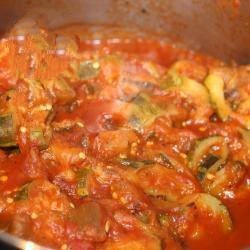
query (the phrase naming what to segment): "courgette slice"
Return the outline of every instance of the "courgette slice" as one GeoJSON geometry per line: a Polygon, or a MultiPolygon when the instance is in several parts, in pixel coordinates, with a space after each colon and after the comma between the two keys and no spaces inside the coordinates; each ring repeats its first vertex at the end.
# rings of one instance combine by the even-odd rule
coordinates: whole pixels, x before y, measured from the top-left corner
{"type": "Polygon", "coordinates": [[[209,194],[205,193],[199,193],[189,196],[188,196],[183,199],[184,203],[185,206],[189,207],[191,203],[192,204],[195,204],[197,210],[201,213],[203,213],[213,217],[214,218],[220,223],[222,231],[226,233],[231,231],[233,227],[233,224],[229,213],[228,210],[224,204],[219,200],[213,196],[209,194]]]}
{"type": "Polygon", "coordinates": [[[222,203],[222,202],[213,196],[208,194],[204,194],[206,193],[202,194],[199,194],[197,199],[196,201],[196,205],[201,209],[207,210],[207,211],[212,213],[213,216],[222,218],[221,219],[221,225],[224,232],[227,232],[232,230],[232,221],[229,213],[227,209],[222,203]]]}
{"type": "Polygon", "coordinates": [[[226,160],[229,152],[228,151],[228,147],[226,143],[224,142],[224,138],[221,136],[212,136],[199,141],[196,143],[195,148],[191,156],[191,159],[189,163],[189,166],[192,170],[197,175],[200,180],[202,180],[207,172],[207,171],[212,169],[215,170],[225,163],[226,160]],[[213,147],[218,147],[219,145],[220,149],[221,150],[213,150],[213,147]]]}
{"type": "Polygon", "coordinates": [[[207,89],[201,84],[196,81],[186,77],[180,75],[174,70],[170,70],[167,74],[163,80],[161,84],[162,89],[171,90],[175,90],[180,92],[188,96],[190,96],[194,98],[198,101],[202,103],[209,103],[209,95],[207,89]]]}
{"type": "Polygon", "coordinates": [[[209,92],[211,102],[214,106],[218,115],[223,122],[227,121],[229,117],[231,111],[230,107],[227,103],[224,96],[224,82],[222,78],[217,75],[213,74],[209,74],[205,80],[205,82],[204,83],[207,88],[209,92]]]}
{"type": "MultiPolygon", "coordinates": [[[[188,103],[192,104],[192,108],[187,108],[187,111],[190,112],[190,118],[194,123],[198,123],[202,124],[206,123],[211,112],[212,108],[209,98],[208,92],[204,85],[196,81],[184,76],[178,74],[174,69],[170,69],[167,73],[163,79],[161,83],[161,88],[167,92],[173,93],[175,96],[184,100],[188,103]]],[[[178,109],[176,111],[172,110],[177,113],[178,109]]]]}

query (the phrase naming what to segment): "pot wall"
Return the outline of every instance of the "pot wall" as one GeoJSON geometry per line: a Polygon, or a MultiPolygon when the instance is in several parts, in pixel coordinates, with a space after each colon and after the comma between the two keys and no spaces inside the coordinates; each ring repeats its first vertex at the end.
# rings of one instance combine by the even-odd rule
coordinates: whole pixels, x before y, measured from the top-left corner
{"type": "Polygon", "coordinates": [[[174,42],[178,44],[183,44],[188,47],[220,58],[227,61],[234,60],[240,63],[248,63],[250,59],[250,0],[179,0],[91,0],[10,0],[8,1],[0,0],[0,29],[7,30],[21,17],[25,15],[34,17],[39,16],[45,16],[49,26],[54,27],[60,26],[69,23],[83,23],[117,25],[134,28],[136,27],[143,30],[156,33],[169,38],[174,42]]]}

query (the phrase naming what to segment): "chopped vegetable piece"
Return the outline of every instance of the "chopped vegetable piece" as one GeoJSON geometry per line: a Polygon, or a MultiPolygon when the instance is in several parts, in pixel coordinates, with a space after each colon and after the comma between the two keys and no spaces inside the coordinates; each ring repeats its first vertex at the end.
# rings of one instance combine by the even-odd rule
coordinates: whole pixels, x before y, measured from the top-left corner
{"type": "MultiPolygon", "coordinates": [[[[168,94],[171,93],[177,96],[191,105],[190,107],[186,107],[185,105],[181,105],[187,113],[186,115],[190,114],[190,119],[197,123],[203,124],[207,122],[208,118],[207,116],[212,112],[212,108],[209,99],[209,95],[207,89],[201,84],[196,81],[181,75],[177,74],[175,70],[169,70],[166,75],[163,79],[161,85],[162,89],[164,89],[168,94]]],[[[174,114],[178,114],[178,113],[182,114],[184,111],[180,112],[178,108],[177,109],[175,105],[170,108],[170,112],[174,114]]]]}
{"type": "Polygon", "coordinates": [[[199,166],[197,176],[200,181],[204,179],[205,176],[208,171],[208,169],[214,165],[217,161],[219,161],[220,158],[217,156],[212,154],[208,154],[205,159],[204,159],[200,165],[200,168],[199,166]]]}
{"type": "Polygon", "coordinates": [[[201,166],[203,168],[209,169],[207,168],[209,168],[215,163],[219,160],[219,157],[215,155],[209,154],[208,154],[206,158],[202,161],[201,166]]]}
{"type": "Polygon", "coordinates": [[[170,169],[160,165],[156,164],[149,167],[144,167],[137,170],[136,174],[136,178],[137,182],[146,194],[166,200],[171,201],[175,201],[184,196],[185,195],[190,194],[198,190],[198,188],[193,180],[182,173],[178,173],[175,169],[170,169]],[[154,185],[151,184],[154,183],[154,185]]]}
{"type": "Polygon", "coordinates": [[[173,168],[172,163],[169,157],[164,153],[160,153],[159,155],[155,157],[156,162],[162,165],[166,166],[170,168],[173,168]]]}
{"type": "Polygon", "coordinates": [[[77,208],[73,210],[70,216],[70,220],[78,226],[80,230],[84,232],[88,238],[89,238],[98,242],[104,241],[106,237],[105,226],[104,213],[101,207],[98,203],[94,202],[86,202],[77,208]]]}
{"type": "Polygon", "coordinates": [[[167,89],[173,87],[181,86],[183,81],[183,78],[173,70],[174,71],[171,71],[167,72],[167,73],[161,84],[162,89],[167,89]]]}
{"type": "Polygon", "coordinates": [[[61,104],[65,104],[70,102],[73,101],[76,95],[75,90],[71,87],[67,81],[62,78],[56,78],[58,79],[44,80],[42,83],[45,89],[47,89],[54,98],[56,98],[56,101],[61,104]]]}
{"type": "Polygon", "coordinates": [[[164,213],[159,213],[157,217],[157,218],[159,222],[162,226],[165,226],[169,224],[169,220],[168,216],[164,213]]]}
{"type": "Polygon", "coordinates": [[[199,82],[202,82],[206,76],[207,74],[207,72],[206,67],[192,60],[178,60],[177,62],[172,65],[171,66],[170,70],[174,70],[180,74],[180,75],[185,76],[189,78],[193,79],[199,82]]]}
{"type": "Polygon", "coordinates": [[[163,111],[158,106],[154,104],[146,94],[140,94],[133,100],[132,105],[133,103],[132,112],[129,121],[130,125],[135,129],[139,130],[139,131],[145,127],[148,126],[153,123],[156,118],[163,114],[163,111]]]}
{"type": "Polygon", "coordinates": [[[42,130],[38,130],[39,129],[35,130],[32,130],[30,133],[30,140],[37,145],[40,149],[44,149],[47,148],[48,144],[48,143],[45,138],[44,134],[42,130]]]}
{"type": "Polygon", "coordinates": [[[202,184],[204,191],[216,196],[221,195],[224,191],[234,187],[238,185],[243,179],[245,175],[246,171],[244,164],[238,161],[239,162],[231,162],[231,161],[221,168],[217,169],[212,168],[207,171],[206,178],[205,177],[202,183],[202,184]]]}
{"type": "Polygon", "coordinates": [[[211,74],[206,78],[204,83],[208,90],[209,91],[210,99],[212,103],[215,107],[218,115],[221,119],[223,121],[229,120],[228,119],[231,111],[229,106],[226,102],[224,95],[224,82],[222,78],[217,75],[213,74],[211,74]]]}
{"type": "Polygon", "coordinates": [[[6,114],[0,116],[0,147],[10,147],[17,146],[16,135],[16,130],[12,114],[6,114]]]}
{"type": "Polygon", "coordinates": [[[95,138],[94,147],[98,153],[99,156],[106,157],[110,157],[115,156],[119,154],[126,154],[131,145],[138,140],[137,134],[131,129],[118,129],[120,130],[104,131],[100,132],[98,136],[95,138]]]}
{"type": "Polygon", "coordinates": [[[32,100],[32,105],[37,104],[44,100],[46,97],[46,96],[42,83],[38,80],[26,78],[24,80],[27,84],[29,91],[29,99],[32,100]]]}
{"type": "Polygon", "coordinates": [[[14,200],[17,201],[27,200],[28,198],[28,193],[29,183],[28,183],[24,185],[18,190],[18,191],[15,195],[15,196],[14,200]]]}
{"type": "Polygon", "coordinates": [[[146,224],[150,223],[149,222],[149,218],[147,213],[142,211],[141,211],[137,213],[136,212],[136,217],[142,222],[146,224]]]}
{"type": "Polygon", "coordinates": [[[227,209],[221,202],[221,201],[214,197],[208,194],[204,194],[198,194],[195,199],[194,201],[198,209],[200,209],[205,212],[207,211],[210,215],[211,212],[212,216],[219,218],[221,222],[221,226],[222,226],[224,232],[228,232],[232,230],[232,221],[230,217],[230,215],[227,209]]]}
{"type": "MultiPolygon", "coordinates": [[[[227,145],[224,141],[224,138],[220,136],[213,136],[204,139],[196,143],[195,148],[191,156],[191,160],[189,165],[192,170],[199,176],[199,179],[203,179],[208,169],[216,169],[222,165],[226,161],[228,154],[228,149],[227,145]],[[213,150],[214,146],[220,147],[220,150],[213,150]]],[[[216,147],[214,148],[217,149],[216,147]]]]}
{"type": "Polygon", "coordinates": [[[201,84],[197,82],[196,81],[180,75],[178,74],[173,70],[168,72],[162,83],[162,87],[163,89],[174,90],[180,91],[187,95],[195,98],[199,98],[200,103],[208,103],[209,101],[209,96],[207,91],[205,87],[201,84]]]}
{"type": "Polygon", "coordinates": [[[41,34],[34,34],[30,35],[30,37],[31,41],[35,43],[36,45],[37,50],[41,50],[46,51],[49,49],[49,45],[47,39],[45,39],[45,37],[41,34]]]}
{"type": "Polygon", "coordinates": [[[98,61],[84,61],[80,63],[79,67],[78,74],[81,80],[89,80],[94,78],[98,76],[100,69],[100,65],[98,61]]]}
{"type": "Polygon", "coordinates": [[[87,183],[87,179],[89,174],[91,170],[88,168],[83,168],[79,170],[78,170],[76,174],[77,178],[77,184],[76,191],[78,195],[82,198],[88,196],[89,192],[88,193],[87,183]]]}

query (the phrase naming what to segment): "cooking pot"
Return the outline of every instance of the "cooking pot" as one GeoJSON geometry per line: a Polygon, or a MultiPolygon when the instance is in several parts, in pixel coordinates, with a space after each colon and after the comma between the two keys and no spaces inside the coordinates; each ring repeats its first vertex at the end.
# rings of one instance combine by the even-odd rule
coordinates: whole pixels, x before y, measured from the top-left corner
{"type": "MultiPolygon", "coordinates": [[[[249,30],[250,26],[250,0],[181,0],[91,0],[0,0],[0,30],[2,36],[11,29],[15,25],[23,25],[19,20],[35,20],[40,19],[45,20],[46,24],[49,28],[54,28],[74,23],[79,23],[99,25],[118,26],[124,27],[131,30],[138,29],[164,38],[178,46],[182,46],[214,56],[228,62],[234,61],[240,64],[247,64],[250,60],[250,34],[249,30]]],[[[41,249],[40,247],[30,242],[20,240],[15,237],[4,233],[0,233],[0,239],[8,245],[26,249],[41,249]]],[[[1,249],[8,249],[6,245],[0,245],[1,249]]]]}

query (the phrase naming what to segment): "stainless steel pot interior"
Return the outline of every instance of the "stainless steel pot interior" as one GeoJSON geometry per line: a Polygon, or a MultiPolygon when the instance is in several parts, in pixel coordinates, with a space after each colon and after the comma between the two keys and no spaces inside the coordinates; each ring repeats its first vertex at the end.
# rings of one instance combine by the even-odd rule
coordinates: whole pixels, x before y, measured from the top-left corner
{"type": "Polygon", "coordinates": [[[63,25],[70,23],[83,23],[116,25],[134,28],[135,27],[147,31],[156,33],[169,38],[179,44],[184,44],[189,48],[204,52],[220,58],[227,61],[234,60],[240,63],[248,63],[250,59],[250,34],[249,30],[250,20],[250,0],[179,0],[90,0],[8,0],[10,1],[0,0],[0,29],[7,30],[21,17],[25,15],[34,18],[40,15],[46,16],[49,26],[53,27],[63,25]],[[240,3],[239,7],[236,3],[240,3]]]}

